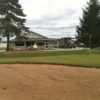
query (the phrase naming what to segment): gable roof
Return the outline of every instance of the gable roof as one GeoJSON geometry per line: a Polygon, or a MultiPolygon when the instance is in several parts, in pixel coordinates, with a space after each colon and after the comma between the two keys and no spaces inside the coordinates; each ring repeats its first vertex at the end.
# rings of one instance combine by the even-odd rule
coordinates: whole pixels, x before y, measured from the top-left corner
{"type": "Polygon", "coordinates": [[[30,32],[24,34],[19,37],[16,38],[10,41],[17,41],[21,38],[22,41],[26,41],[27,38],[27,41],[34,41],[47,40],[52,40],[48,38],[35,32],[30,31],[30,32]]]}
{"type": "Polygon", "coordinates": [[[21,36],[31,39],[48,39],[48,38],[35,32],[30,31],[30,32],[23,35],[21,36]]]}

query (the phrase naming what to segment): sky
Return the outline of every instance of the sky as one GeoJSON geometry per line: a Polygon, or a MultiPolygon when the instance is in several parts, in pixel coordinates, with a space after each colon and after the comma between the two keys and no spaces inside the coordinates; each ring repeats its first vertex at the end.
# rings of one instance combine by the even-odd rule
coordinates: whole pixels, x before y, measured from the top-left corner
{"type": "Polygon", "coordinates": [[[45,36],[49,38],[56,38],[71,37],[75,37],[76,31],[76,26],[79,25],[79,18],[83,17],[82,16],[82,8],[88,4],[85,3],[89,0],[19,0],[19,4],[21,4],[23,11],[27,16],[25,17],[26,21],[25,25],[31,29],[29,30],[45,36]]]}

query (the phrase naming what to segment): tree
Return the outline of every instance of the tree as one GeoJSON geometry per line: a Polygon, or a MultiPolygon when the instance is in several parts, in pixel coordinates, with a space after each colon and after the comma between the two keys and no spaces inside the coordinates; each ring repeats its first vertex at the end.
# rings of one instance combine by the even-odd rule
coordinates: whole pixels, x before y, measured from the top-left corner
{"type": "Polygon", "coordinates": [[[92,48],[95,47],[96,47],[100,46],[100,5],[99,0],[89,0],[91,1],[87,2],[87,8],[86,5],[84,9],[82,9],[83,11],[83,15],[81,19],[80,17],[80,24],[81,25],[77,26],[76,31],[78,35],[77,38],[79,42],[83,43],[87,46],[89,46],[89,34],[92,34],[93,38],[92,36],[92,48]]]}
{"type": "Polygon", "coordinates": [[[19,4],[19,0],[0,0],[0,35],[6,37],[7,37],[7,47],[6,51],[9,51],[9,41],[10,37],[15,36],[17,37],[21,35],[22,34],[23,34],[28,31],[28,30],[27,26],[26,28],[24,24],[26,20],[22,17],[25,17],[26,16],[23,12],[21,5],[19,4]]]}
{"type": "Polygon", "coordinates": [[[1,43],[2,39],[0,36],[0,41],[1,43]]]}

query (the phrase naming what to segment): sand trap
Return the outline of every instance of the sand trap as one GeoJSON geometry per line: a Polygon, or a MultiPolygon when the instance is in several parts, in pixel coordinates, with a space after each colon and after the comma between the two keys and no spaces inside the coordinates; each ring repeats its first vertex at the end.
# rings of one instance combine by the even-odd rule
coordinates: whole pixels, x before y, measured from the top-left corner
{"type": "Polygon", "coordinates": [[[0,67],[0,100],[100,100],[100,69],[90,68],[86,68],[72,67],[57,65],[50,65],[42,64],[44,65],[36,64],[1,64],[0,67]]]}

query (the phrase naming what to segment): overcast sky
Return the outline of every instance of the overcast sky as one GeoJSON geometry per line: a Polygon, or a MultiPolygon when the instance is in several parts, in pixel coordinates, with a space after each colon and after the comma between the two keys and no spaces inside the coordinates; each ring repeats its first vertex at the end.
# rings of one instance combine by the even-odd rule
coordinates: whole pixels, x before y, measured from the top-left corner
{"type": "Polygon", "coordinates": [[[70,37],[75,37],[76,31],[76,27],[79,23],[79,17],[82,17],[82,7],[83,9],[86,4],[86,2],[89,0],[19,0],[19,3],[22,5],[23,11],[27,16],[26,17],[27,21],[26,22],[26,27],[27,25],[30,29],[30,30],[38,33],[42,35],[46,36],[50,38],[60,38],[69,36],[70,37]]]}

